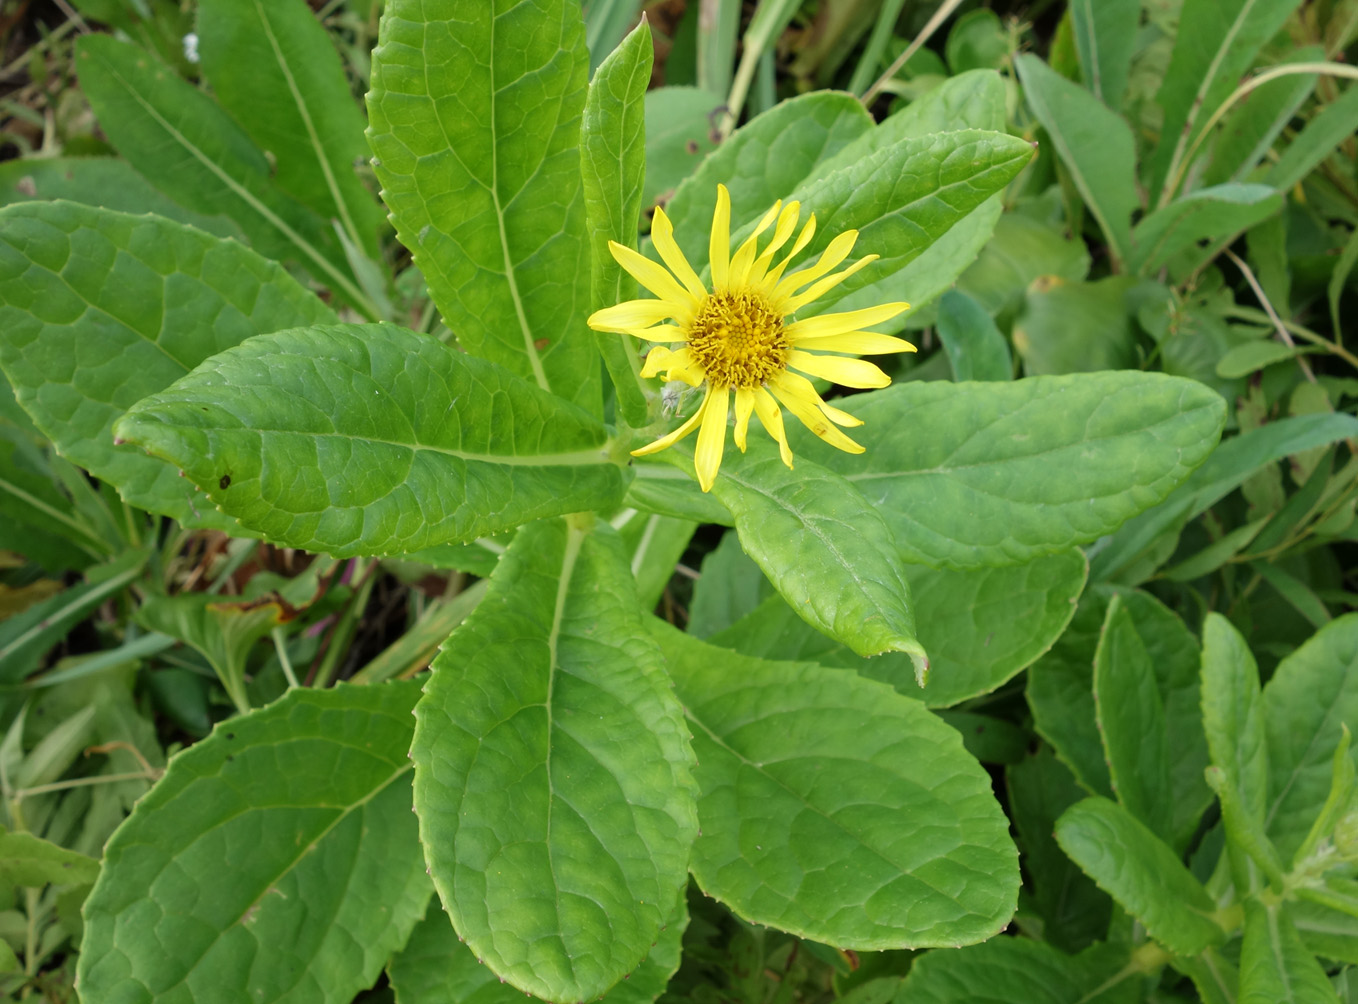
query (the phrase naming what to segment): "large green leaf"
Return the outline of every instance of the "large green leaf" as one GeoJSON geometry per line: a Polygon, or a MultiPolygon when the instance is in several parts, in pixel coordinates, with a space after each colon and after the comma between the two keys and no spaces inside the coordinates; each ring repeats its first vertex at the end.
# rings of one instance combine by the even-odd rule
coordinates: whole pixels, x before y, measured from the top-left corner
{"type": "Polygon", "coordinates": [[[1173,54],[1156,99],[1165,112],[1160,134],[1164,138],[1151,157],[1150,191],[1160,193],[1155,209],[1166,204],[1177,176],[1186,166],[1187,157],[1207,121],[1237,85],[1261,48],[1280,28],[1301,0],[1184,0],[1173,54]]]}
{"type": "MultiPolygon", "coordinates": [[[[431,904],[423,921],[416,926],[404,948],[392,959],[388,976],[401,1004],[522,1004],[525,994],[500,978],[479,960],[466,943],[461,943],[446,913],[435,904],[431,904]]],[[[680,963],[682,937],[688,922],[686,903],[682,897],[644,962],[601,998],[603,1004],[649,1004],[661,994],[680,963]]]]}
{"type": "Polygon", "coordinates": [[[1136,336],[1131,321],[1128,300],[1135,281],[1131,276],[1117,275],[1094,281],[1064,282],[1055,277],[1040,277],[1027,287],[1020,312],[1012,325],[1011,338],[1028,375],[1048,375],[1136,368],[1139,358],[1136,336]]]}
{"type": "Polygon", "coordinates": [[[1086,89],[1064,78],[1034,54],[1024,54],[1015,59],[1027,103],[1052,140],[1057,153],[1109,243],[1116,261],[1127,261],[1131,252],[1131,214],[1139,206],[1135,175],[1135,141],[1128,123],[1086,89]]]}
{"type": "Polygon", "coordinates": [[[383,324],[317,326],[258,337],[211,359],[166,390],[139,403],[117,424],[118,435],[179,466],[221,510],[270,540],[338,556],[397,553],[470,540],[546,516],[612,506],[621,494],[621,472],[604,454],[605,429],[586,413],[488,362],[463,354],[431,337],[383,324]]]}
{"type": "MultiPolygon", "coordinates": [[[[581,156],[587,227],[592,257],[591,306],[598,310],[636,297],[637,283],[615,260],[608,247],[610,241],[636,249],[645,167],[645,92],[651,76],[653,47],[648,24],[644,20],[598,68],[590,85],[582,123],[581,156]]],[[[640,367],[634,338],[613,333],[594,333],[615,389],[618,412],[629,425],[642,428],[648,420],[648,404],[640,383],[640,367]]]]}
{"type": "Polygon", "coordinates": [[[378,233],[384,215],[379,203],[361,182],[354,168],[368,158],[363,116],[351,93],[339,55],[326,32],[304,0],[200,0],[197,25],[202,69],[218,102],[271,158],[272,176],[278,187],[329,220],[339,220],[346,234],[372,259],[379,256],[378,233]]]}
{"type": "Polygon", "coordinates": [[[1177,854],[1123,808],[1101,797],[1088,798],[1067,810],[1057,822],[1056,836],[1064,851],[1145,928],[1148,934],[1175,954],[1193,955],[1223,940],[1224,932],[1211,916],[1215,906],[1205,889],[1182,864],[1177,854]]]}
{"type": "Polygon", "coordinates": [[[918,703],[878,684],[810,664],[766,662],[710,646],[655,621],[654,627],[694,734],[701,832],[693,851],[692,871],[700,886],[745,919],[844,948],[875,949],[967,944],[986,939],[1004,927],[1014,910],[1018,881],[1016,854],[986,772],[964,751],[959,735],[918,703]]]}
{"type": "Polygon", "coordinates": [[[372,983],[419,919],[430,896],[411,806],[409,750],[418,682],[325,690],[294,689],[270,707],[219,725],[212,735],[175,757],[161,781],[142,800],[106,846],[103,871],[84,907],[85,931],[77,965],[82,998],[93,1001],[195,1002],[309,1000],[343,1004],[372,983]]]}
{"type": "Polygon", "coordinates": [[[174,517],[185,525],[233,529],[173,467],[113,441],[114,419],[139,400],[165,388],[207,358],[258,333],[334,319],[332,312],[277,265],[241,245],[159,217],[127,215],[65,202],[17,204],[0,211],[0,362],[20,402],[63,455],[116,487],[130,504],[174,517]]]}
{"type": "Polygon", "coordinates": [[[1138,371],[1032,378],[1009,383],[909,383],[852,398],[853,413],[867,424],[855,434],[868,450],[862,457],[845,454],[800,434],[793,451],[844,475],[884,514],[907,561],[944,567],[965,568],[1016,563],[1094,540],[1164,499],[1212,451],[1224,421],[1225,403],[1213,391],[1194,381],[1138,371]]]}
{"type": "Polygon", "coordinates": [[[1268,796],[1264,818],[1267,831],[1283,861],[1290,861],[1306,837],[1329,794],[1334,753],[1344,727],[1358,733],[1358,614],[1348,614],[1329,623],[1300,648],[1284,659],[1263,691],[1264,718],[1268,755],[1268,796]]]}
{"type": "MultiPolygon", "coordinates": [[[[1085,580],[1086,563],[1082,552],[1072,549],[1019,565],[961,571],[906,564],[903,569],[910,584],[919,640],[930,656],[929,682],[920,689],[908,656],[890,653],[864,660],[845,645],[813,629],[780,597],[766,599],[750,614],[713,637],[713,643],[759,658],[805,660],[854,670],[863,676],[883,682],[934,707],[948,707],[996,689],[1038,658],[1059,638],[1069,622],[1085,580]]],[[[697,590],[693,608],[698,609],[697,590]]]]}
{"type": "Polygon", "coordinates": [[[1237,629],[1219,613],[1207,614],[1203,630],[1202,673],[1202,717],[1213,765],[1223,772],[1227,784],[1235,790],[1239,805],[1252,820],[1262,825],[1266,809],[1268,789],[1268,752],[1258,672],[1254,658],[1237,629]]]}
{"type": "Polygon", "coordinates": [[[539,522],[520,530],[496,569],[486,598],[444,646],[418,710],[414,747],[416,805],[432,878],[454,925],[480,960],[519,989],[555,1002],[593,1000],[639,966],[682,896],[690,848],[697,831],[692,758],[681,710],[665,678],[662,654],[646,634],[625,552],[611,527],[577,518],[539,522]]]}
{"type": "Polygon", "coordinates": [[[860,102],[849,94],[821,91],[782,101],[733,133],[678,188],[665,209],[675,226],[674,238],[691,262],[698,266],[708,258],[708,239],[720,182],[728,188],[732,203],[741,216],[762,214],[777,199],[787,197],[808,179],[822,173],[825,162],[856,139],[874,130],[873,121],[860,102]]]}
{"type": "MultiPolygon", "coordinates": [[[[743,550],[757,563],[790,606],[812,626],[838,640],[862,657],[902,651],[912,658],[922,681],[928,669],[928,657],[917,639],[908,583],[888,524],[862,494],[842,478],[808,461],[800,461],[796,471],[786,468],[772,443],[757,440],[739,463],[727,463],[713,487],[713,493],[732,514],[743,550]]],[[[677,460],[687,466],[690,462],[686,453],[674,451],[677,460]]]]}
{"type": "Polygon", "coordinates": [[[411,251],[447,324],[463,347],[597,413],[600,406],[600,375],[594,341],[584,323],[589,298],[590,268],[579,152],[581,118],[586,96],[588,59],[579,5],[571,0],[499,0],[469,4],[460,0],[389,0],[384,9],[368,99],[374,165],[400,239],[411,251]]]}
{"type": "Polygon", "coordinates": [[[1129,949],[1121,945],[1097,945],[1076,956],[1066,956],[1047,944],[1021,937],[1003,937],[959,951],[934,951],[915,961],[895,1001],[901,1004],[1128,1004],[1142,999],[1138,992],[1140,981],[1133,977],[1115,978],[1129,963],[1129,949]]]}
{"type": "Polygon", "coordinates": [[[283,193],[272,181],[267,157],[218,104],[139,48],[98,33],[80,37],[76,55],[81,87],[113,145],[137,170],[183,206],[209,215],[220,214],[230,217],[261,253],[276,259],[295,259],[321,280],[358,306],[367,301],[353,280],[338,242],[324,219],[283,193]]]}

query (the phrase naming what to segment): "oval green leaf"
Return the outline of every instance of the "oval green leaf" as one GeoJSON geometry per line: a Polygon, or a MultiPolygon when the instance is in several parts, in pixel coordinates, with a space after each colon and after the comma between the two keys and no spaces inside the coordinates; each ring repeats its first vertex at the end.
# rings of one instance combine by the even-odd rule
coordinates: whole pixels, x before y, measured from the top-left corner
{"type": "Polygon", "coordinates": [[[221,510],[271,541],[337,556],[401,553],[493,534],[542,516],[611,506],[622,493],[621,471],[604,454],[605,429],[583,411],[493,365],[426,337],[389,324],[316,326],[260,336],[211,359],[169,389],[138,404],[117,425],[118,435],[181,467],[221,510]]]}

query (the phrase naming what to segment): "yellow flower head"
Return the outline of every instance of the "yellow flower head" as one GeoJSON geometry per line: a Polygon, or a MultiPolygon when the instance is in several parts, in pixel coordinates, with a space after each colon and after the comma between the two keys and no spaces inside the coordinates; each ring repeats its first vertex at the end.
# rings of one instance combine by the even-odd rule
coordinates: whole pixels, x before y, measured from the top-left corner
{"type": "Polygon", "coordinates": [[[909,341],[861,329],[886,321],[910,307],[902,302],[794,321],[793,314],[877,258],[871,254],[836,272],[852,249],[859,232],[850,230],[832,240],[815,264],[784,276],[788,264],[810,243],[815,231],[814,213],[780,261],[773,258],[790,240],[801,215],[799,202],[776,203],[732,256],[729,252],[730,202],[726,186],[719,185],[710,238],[711,292],[705,287],[673,238],[673,226],[661,209],[656,210],[650,236],[667,269],[629,248],[610,241],[610,249],[617,262],[658,299],[631,300],[596,312],[587,320],[591,328],[676,345],[673,349],[658,344],[647,354],[642,375],[706,387],[705,397],[694,415],[668,435],[632,453],[639,456],[663,450],[698,428],[695,468],[703,492],[709,491],[721,465],[730,403],[734,394],[735,444],[743,453],[752,412],[779,446],[784,464],[793,467],[779,403],[827,443],[854,454],[864,449],[837,428],[861,425],[861,421],[822,400],[805,374],[855,388],[884,388],[891,380],[877,366],[857,358],[816,352],[876,354],[915,350],[909,341]],[[761,252],[757,240],[772,224],[774,234],[761,252]]]}

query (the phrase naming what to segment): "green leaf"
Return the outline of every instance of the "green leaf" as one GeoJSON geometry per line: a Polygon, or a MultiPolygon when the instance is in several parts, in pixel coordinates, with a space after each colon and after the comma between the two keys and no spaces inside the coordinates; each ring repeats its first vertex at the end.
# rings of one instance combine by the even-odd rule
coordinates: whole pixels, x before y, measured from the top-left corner
{"type": "MultiPolygon", "coordinates": [[[[1022,139],[995,132],[965,130],[906,139],[868,154],[820,178],[804,184],[790,195],[802,203],[803,213],[814,212],[819,226],[805,253],[808,257],[822,251],[836,235],[855,228],[861,232],[856,250],[879,254],[880,259],[828,292],[805,310],[808,315],[827,311],[852,294],[901,271],[1010,182],[1033,156],[1032,147],[1022,139]]],[[[733,247],[752,231],[761,208],[740,206],[732,210],[754,218],[733,235],[733,247]]],[[[971,260],[971,256],[954,262],[959,274],[971,260]]]]}
{"type": "Polygon", "coordinates": [[[14,684],[36,669],[49,650],[69,635],[72,629],[103,603],[115,597],[137,579],[150,556],[143,550],[129,550],[110,562],[87,571],[86,580],[0,622],[0,682],[14,684]]]}
{"type": "Polygon", "coordinates": [[[82,90],[114,146],[139,171],[174,200],[197,212],[230,216],[260,253],[276,259],[296,259],[320,280],[364,310],[368,302],[350,275],[342,250],[325,220],[282,193],[271,181],[268,160],[247,135],[213,100],[142,50],[107,35],[86,34],[77,41],[76,58],[82,90]]]}
{"type": "MultiPolygon", "coordinates": [[[[1318,78],[1317,74],[1295,73],[1268,81],[1252,89],[1247,100],[1236,105],[1222,123],[1221,134],[1213,146],[1211,163],[1203,176],[1203,184],[1210,186],[1225,182],[1245,180],[1269,153],[1282,130],[1290,124],[1300,107],[1313,91],[1318,78]]],[[[1325,59],[1324,46],[1310,45],[1291,49],[1277,65],[1320,62],[1325,59]]],[[[1285,254],[1285,245],[1277,251],[1285,254]]]]}
{"type": "Polygon", "coordinates": [[[947,354],[956,381],[1006,381],[1013,379],[1013,365],[1008,345],[989,314],[973,299],[961,291],[944,292],[939,304],[937,327],[938,336],[947,354]]]}
{"type": "Polygon", "coordinates": [[[1044,276],[1053,276],[1071,283],[1080,282],[1087,277],[1090,267],[1089,255],[1083,239],[1069,239],[1049,224],[1020,213],[1012,212],[1001,215],[996,223],[993,236],[981,250],[976,260],[958,280],[958,289],[975,299],[989,314],[996,315],[1021,305],[1032,282],[1044,276]]]}
{"type": "Polygon", "coordinates": [[[1139,206],[1135,174],[1135,141],[1128,123],[1089,91],[1059,75],[1034,54],[1022,54],[1015,61],[1027,103],[1052,140],[1057,153],[1106,238],[1115,261],[1127,261],[1131,255],[1131,215],[1139,206]]]}
{"type": "Polygon", "coordinates": [[[1140,0],[1075,0],[1069,6],[1073,34],[1085,85],[1098,98],[1115,111],[1121,107],[1135,48],[1141,9],[1140,0]]]}
{"type": "Polygon", "coordinates": [[[1282,194],[1267,185],[1228,183],[1194,192],[1144,217],[1133,230],[1130,270],[1146,273],[1159,268],[1175,255],[1193,247],[1200,241],[1213,240],[1243,231],[1276,213],[1282,206],[1282,194]]]}
{"type": "Polygon", "coordinates": [[[1289,143],[1264,179],[1266,183],[1280,191],[1287,191],[1299,183],[1333,152],[1338,144],[1353,135],[1358,126],[1358,86],[1350,84],[1340,97],[1326,105],[1289,143]]]}
{"type": "Polygon", "coordinates": [[[1231,379],[1245,377],[1276,363],[1288,360],[1297,356],[1301,350],[1297,347],[1270,340],[1246,342],[1231,349],[1218,360],[1216,367],[1216,374],[1225,379],[1231,379]]]}
{"type": "Polygon", "coordinates": [[[1149,654],[1119,596],[1112,597],[1094,662],[1094,688],[1097,718],[1114,789],[1122,806],[1166,843],[1174,843],[1168,740],[1164,711],[1149,654]]]}
{"type": "Polygon", "coordinates": [[[171,466],[113,442],[113,420],[139,400],[165,388],[210,356],[262,331],[332,320],[334,314],[276,264],[240,245],[158,217],[126,215],[65,202],[16,204],[0,211],[0,362],[24,408],[66,457],[117,488],[128,503],[173,517],[188,526],[233,530],[235,523],[220,516],[171,466]]]}
{"type": "MultiPolygon", "coordinates": [[[[921,683],[928,671],[928,658],[917,640],[908,584],[888,524],[862,494],[842,478],[803,460],[795,472],[785,467],[772,443],[757,441],[739,464],[727,464],[718,477],[712,492],[732,514],[743,550],[757,563],[790,606],[812,626],[838,640],[862,657],[900,651],[911,656],[921,683]]],[[[689,465],[690,454],[672,450],[677,462],[689,465]]]]}
{"type": "Polygon", "coordinates": [[[605,429],[586,413],[499,368],[428,337],[389,325],[333,325],[301,328],[258,337],[213,358],[163,392],[141,402],[118,423],[117,434],[178,465],[226,513],[269,540],[337,556],[396,553],[473,540],[540,517],[612,506],[621,494],[621,472],[604,454],[605,429]]]}
{"type": "Polygon", "coordinates": [[[86,922],[77,973],[82,995],[91,1000],[153,1000],[160,1004],[227,999],[266,1002],[305,999],[342,1004],[374,982],[391,953],[403,943],[425,908],[429,893],[411,803],[409,749],[418,682],[290,692],[270,707],[219,725],[211,736],[180,753],[106,846],[103,871],[83,909],[86,922]]]}
{"type": "Polygon", "coordinates": [[[278,187],[325,218],[339,220],[345,232],[369,258],[379,258],[378,232],[384,217],[380,204],[361,182],[354,168],[370,156],[364,137],[364,118],[352,95],[342,62],[326,31],[304,0],[203,0],[198,6],[197,30],[202,69],[217,101],[271,158],[272,176],[278,187]]]}
{"type": "MultiPolygon", "coordinates": [[[[521,1004],[525,994],[500,979],[458,937],[447,915],[435,904],[431,904],[423,921],[416,926],[404,948],[393,959],[389,968],[390,982],[401,1004],[521,1004]]],[[[604,1004],[650,1004],[659,996],[678,967],[681,955],[681,939],[688,922],[686,903],[681,896],[674,911],[645,960],[628,977],[600,998],[604,1004]]]]}
{"type": "Polygon", "coordinates": [[[652,621],[695,737],[701,834],[693,848],[692,872],[701,887],[746,920],[847,949],[878,949],[969,944],[997,934],[1013,914],[1018,886],[1017,857],[987,774],[964,750],[959,735],[919,704],[878,684],[810,664],[765,662],[716,648],[652,621]]]}
{"type": "MultiPolygon", "coordinates": [[[[651,76],[653,49],[648,23],[643,20],[597,69],[589,88],[582,123],[581,156],[587,227],[593,261],[591,304],[596,310],[637,297],[637,283],[618,264],[608,249],[609,240],[636,249],[645,167],[645,92],[651,76]]],[[[633,338],[596,331],[596,340],[615,388],[618,411],[628,424],[640,428],[647,423],[648,405],[640,384],[640,367],[633,338]]]]}
{"type": "Polygon", "coordinates": [[[957,74],[980,68],[997,69],[1009,53],[1008,35],[998,15],[988,9],[982,8],[969,11],[960,16],[950,30],[945,46],[945,54],[950,71],[957,74]]]}
{"type": "Polygon", "coordinates": [[[1164,499],[1212,450],[1224,421],[1224,402],[1211,390],[1193,381],[1151,373],[1114,372],[1028,379],[1007,383],[910,383],[854,397],[854,413],[867,424],[855,434],[868,452],[852,457],[798,434],[793,451],[842,474],[881,509],[907,561],[944,567],[967,568],[1017,563],[1092,541],[1164,499]]]}
{"type": "Polygon", "coordinates": [[[1283,861],[1290,861],[1307,836],[1312,823],[1326,802],[1332,775],[1332,757],[1345,724],[1351,732],[1358,731],[1358,678],[1352,671],[1358,663],[1358,614],[1349,614],[1332,621],[1280,663],[1263,692],[1264,716],[1268,755],[1268,799],[1264,818],[1267,831],[1283,861]]]}
{"type": "Polygon", "coordinates": [[[1094,661],[1095,710],[1113,787],[1121,803],[1166,842],[1177,848],[1188,847],[1213,796],[1202,776],[1210,757],[1200,718],[1200,657],[1196,641],[1178,616],[1147,593],[1135,592],[1114,598],[1106,614],[1103,633],[1094,661]]]}
{"type": "Polygon", "coordinates": [[[1233,625],[1218,613],[1208,613],[1203,629],[1202,680],[1202,716],[1213,764],[1224,773],[1227,783],[1237,792],[1239,803],[1250,819],[1262,825],[1267,803],[1269,768],[1263,706],[1256,663],[1243,638],[1233,625]]]}
{"type": "Polygon", "coordinates": [[[1119,981],[1113,978],[1130,962],[1128,948],[1121,945],[1098,945],[1076,956],[1067,956],[1044,943],[1020,937],[1003,937],[959,951],[933,951],[916,960],[896,999],[903,1004],[1101,1004],[1124,1004],[1142,999],[1136,995],[1136,980],[1119,981]]]}
{"type": "Polygon", "coordinates": [[[691,473],[670,465],[663,457],[657,461],[639,460],[632,465],[636,476],[628,487],[625,504],[641,511],[665,515],[701,523],[711,523],[724,526],[733,526],[734,522],[729,510],[710,493],[703,493],[691,473]]]}
{"type": "Polygon", "coordinates": [[[48,884],[67,885],[79,885],[93,883],[99,874],[99,862],[83,854],[77,853],[26,832],[7,833],[0,826],[0,883],[38,888],[48,884]]]}
{"type": "Polygon", "coordinates": [[[1290,455],[1358,435],[1358,418],[1343,412],[1286,417],[1223,441],[1198,470],[1181,485],[1160,505],[1132,519],[1112,536],[1091,558],[1091,577],[1096,581],[1108,579],[1130,566],[1165,533],[1174,532],[1239,486],[1253,474],[1290,455]]]}
{"type": "Polygon", "coordinates": [[[801,623],[792,607],[780,598],[764,600],[756,610],[713,638],[713,643],[760,658],[809,660],[825,666],[852,669],[861,675],[882,682],[933,707],[948,707],[998,688],[1044,653],[1059,638],[1070,620],[1085,580],[1085,559],[1079,551],[1072,549],[1019,565],[960,571],[905,564],[904,570],[911,587],[920,642],[929,654],[931,670],[927,685],[920,689],[908,657],[889,653],[869,659],[858,657],[846,646],[801,623]]]}
{"type": "Polygon", "coordinates": [[[586,27],[586,40],[590,55],[590,69],[593,74],[596,69],[624,38],[636,17],[642,0],[587,0],[581,5],[586,27]]]}
{"type": "Polygon", "coordinates": [[[1035,753],[1007,767],[1005,774],[1009,811],[1023,851],[1022,862],[1032,896],[1031,904],[1043,922],[1043,939],[1065,951],[1077,951],[1088,947],[1108,928],[1113,902],[1062,852],[1054,836],[1055,823],[1063,812],[1086,796],[1068,769],[1056,758],[1050,746],[1042,745],[1035,753]]]}
{"type": "Polygon", "coordinates": [[[1058,374],[1134,368],[1138,360],[1136,339],[1129,314],[1128,299],[1135,280],[1128,276],[1111,276],[1098,281],[1067,283],[1052,277],[1040,277],[1028,287],[1022,309],[1012,328],[1013,342],[1028,375],[1058,374]]]}
{"type": "Polygon", "coordinates": [[[1113,798],[1113,789],[1097,723],[1093,687],[1093,663],[1109,604],[1114,594],[1108,586],[1096,586],[1084,592],[1069,626],[1049,652],[1029,667],[1026,697],[1033,715],[1035,731],[1051,744],[1057,756],[1087,792],[1113,798]]]}
{"type": "Polygon", "coordinates": [[[0,165],[0,204],[6,205],[33,200],[48,202],[61,199],[121,212],[136,213],[153,213],[222,237],[236,236],[240,229],[225,216],[209,216],[184,208],[152,185],[125,160],[117,157],[77,157],[35,157],[9,161],[0,165]]]}
{"type": "Polygon", "coordinates": [[[692,521],[654,514],[643,514],[633,510],[634,514],[619,529],[629,553],[632,572],[636,580],[639,605],[644,609],[651,610],[659,603],[698,526],[692,521]]]}
{"type": "Polygon", "coordinates": [[[1175,176],[1186,167],[1186,160],[1204,125],[1236,86],[1262,47],[1281,27],[1301,0],[1185,0],[1171,60],[1155,100],[1165,112],[1160,135],[1171,140],[1159,144],[1151,158],[1151,191],[1160,193],[1156,208],[1164,206],[1180,180],[1175,176]]]}
{"type": "Polygon", "coordinates": [[[578,147],[586,95],[588,57],[578,3],[567,0],[506,0],[468,5],[457,0],[390,0],[384,8],[368,100],[374,166],[401,243],[409,248],[446,323],[469,353],[492,361],[597,414],[600,407],[600,376],[594,340],[584,323],[589,299],[590,265],[578,147]]]}
{"type": "MultiPolygon", "coordinates": [[[[707,638],[727,630],[757,609],[774,591],[758,564],[745,553],[737,533],[725,533],[717,547],[704,557],[688,608],[687,632],[699,638],[707,638]]],[[[729,646],[739,651],[746,651],[737,644],[729,646]]],[[[766,655],[761,652],[747,652],[756,655],[766,655]]],[[[761,618],[761,624],[769,618],[761,618]]]]}
{"type": "Polygon", "coordinates": [[[1090,797],[1067,810],[1057,822],[1056,837],[1062,848],[1091,878],[1146,928],[1148,934],[1175,954],[1193,955],[1223,940],[1224,932],[1211,917],[1214,905],[1208,894],[1181,862],[1177,854],[1123,808],[1101,797],[1090,797]]]}
{"type": "Polygon", "coordinates": [[[716,204],[718,182],[728,187],[733,205],[745,213],[762,213],[777,199],[786,197],[813,175],[837,152],[874,129],[872,118],[853,96],[839,92],[819,91],[780,102],[739,129],[702,161],[701,165],[680,184],[665,209],[675,227],[674,238],[694,265],[707,260],[709,235],[716,204]]]}
{"type": "Polygon", "coordinates": [[[1265,905],[1256,898],[1245,899],[1244,941],[1241,948],[1239,1004],[1338,1004],[1339,1000],[1324,970],[1304,944],[1290,917],[1286,904],[1265,905]]]}
{"type": "Polygon", "coordinates": [[[646,166],[643,204],[645,208],[664,203],[718,145],[718,124],[725,109],[725,98],[692,86],[672,86],[649,89],[645,97],[646,120],[648,124],[646,144],[646,166]]]}
{"type": "Polygon", "coordinates": [[[524,527],[502,557],[485,600],[444,646],[418,709],[414,747],[416,806],[433,880],[458,932],[495,973],[526,992],[555,1001],[592,1000],[638,967],[682,896],[689,850],[698,828],[690,750],[680,708],[666,681],[661,653],[645,632],[622,545],[610,527],[551,520],[524,527]]]}

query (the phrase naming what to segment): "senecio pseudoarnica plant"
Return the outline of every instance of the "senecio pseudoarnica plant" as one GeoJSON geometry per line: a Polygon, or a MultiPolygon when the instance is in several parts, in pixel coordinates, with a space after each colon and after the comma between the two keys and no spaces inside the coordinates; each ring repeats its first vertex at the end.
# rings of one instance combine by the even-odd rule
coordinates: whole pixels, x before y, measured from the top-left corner
{"type": "MultiPolygon", "coordinates": [[[[368,93],[368,137],[386,208],[457,345],[393,324],[373,289],[377,226],[348,181],[327,188],[335,213],[297,207],[260,180],[222,188],[252,247],[171,221],[62,202],[17,204],[0,212],[0,360],[22,406],[60,449],[136,506],[180,521],[337,557],[409,556],[429,562],[496,534],[511,540],[425,678],[294,691],[260,710],[236,687],[243,713],[179,756],[108,844],[101,876],[87,902],[78,981],[86,1001],[347,1000],[388,966],[398,992],[431,966],[466,993],[499,985],[554,1002],[652,1000],[678,965],[688,879],[742,918],[845,949],[974,945],[1003,931],[1016,909],[1018,858],[987,773],[933,711],[1002,685],[1062,634],[1086,579],[1085,546],[1167,497],[1215,447],[1226,412],[1217,394],[1194,381],[1134,371],[976,383],[896,382],[858,355],[900,353],[905,300],[926,308],[971,261],[1000,214],[999,195],[1035,154],[1029,142],[1003,133],[1003,82],[989,70],[962,75],[878,125],[850,95],[821,91],[786,102],[734,133],[677,189],[638,250],[651,40],[644,22],[592,74],[576,0],[387,0],[368,93]],[[727,524],[776,592],[740,631],[702,640],[652,616],[661,585],[697,523],[727,524]],[[962,656],[975,628],[956,615],[953,597],[1033,577],[1046,583],[1041,611],[1015,620],[1023,637],[986,662],[962,656]],[[775,636],[833,643],[861,672],[785,659],[751,640],[766,627],[775,636]],[[268,255],[288,260],[333,294],[325,303],[268,255]],[[332,245],[331,215],[348,223],[344,249],[332,245]],[[703,394],[662,394],[657,374],[703,394]],[[722,456],[732,413],[740,455],[722,456]],[[878,388],[843,401],[834,386],[878,388]],[[753,414],[770,437],[746,435],[753,414]]],[[[200,152],[238,128],[201,92],[151,66],[128,42],[88,36],[77,50],[83,85],[112,141],[128,150],[169,123],[200,152]]],[[[223,184],[185,155],[175,183],[223,184]]]]}

